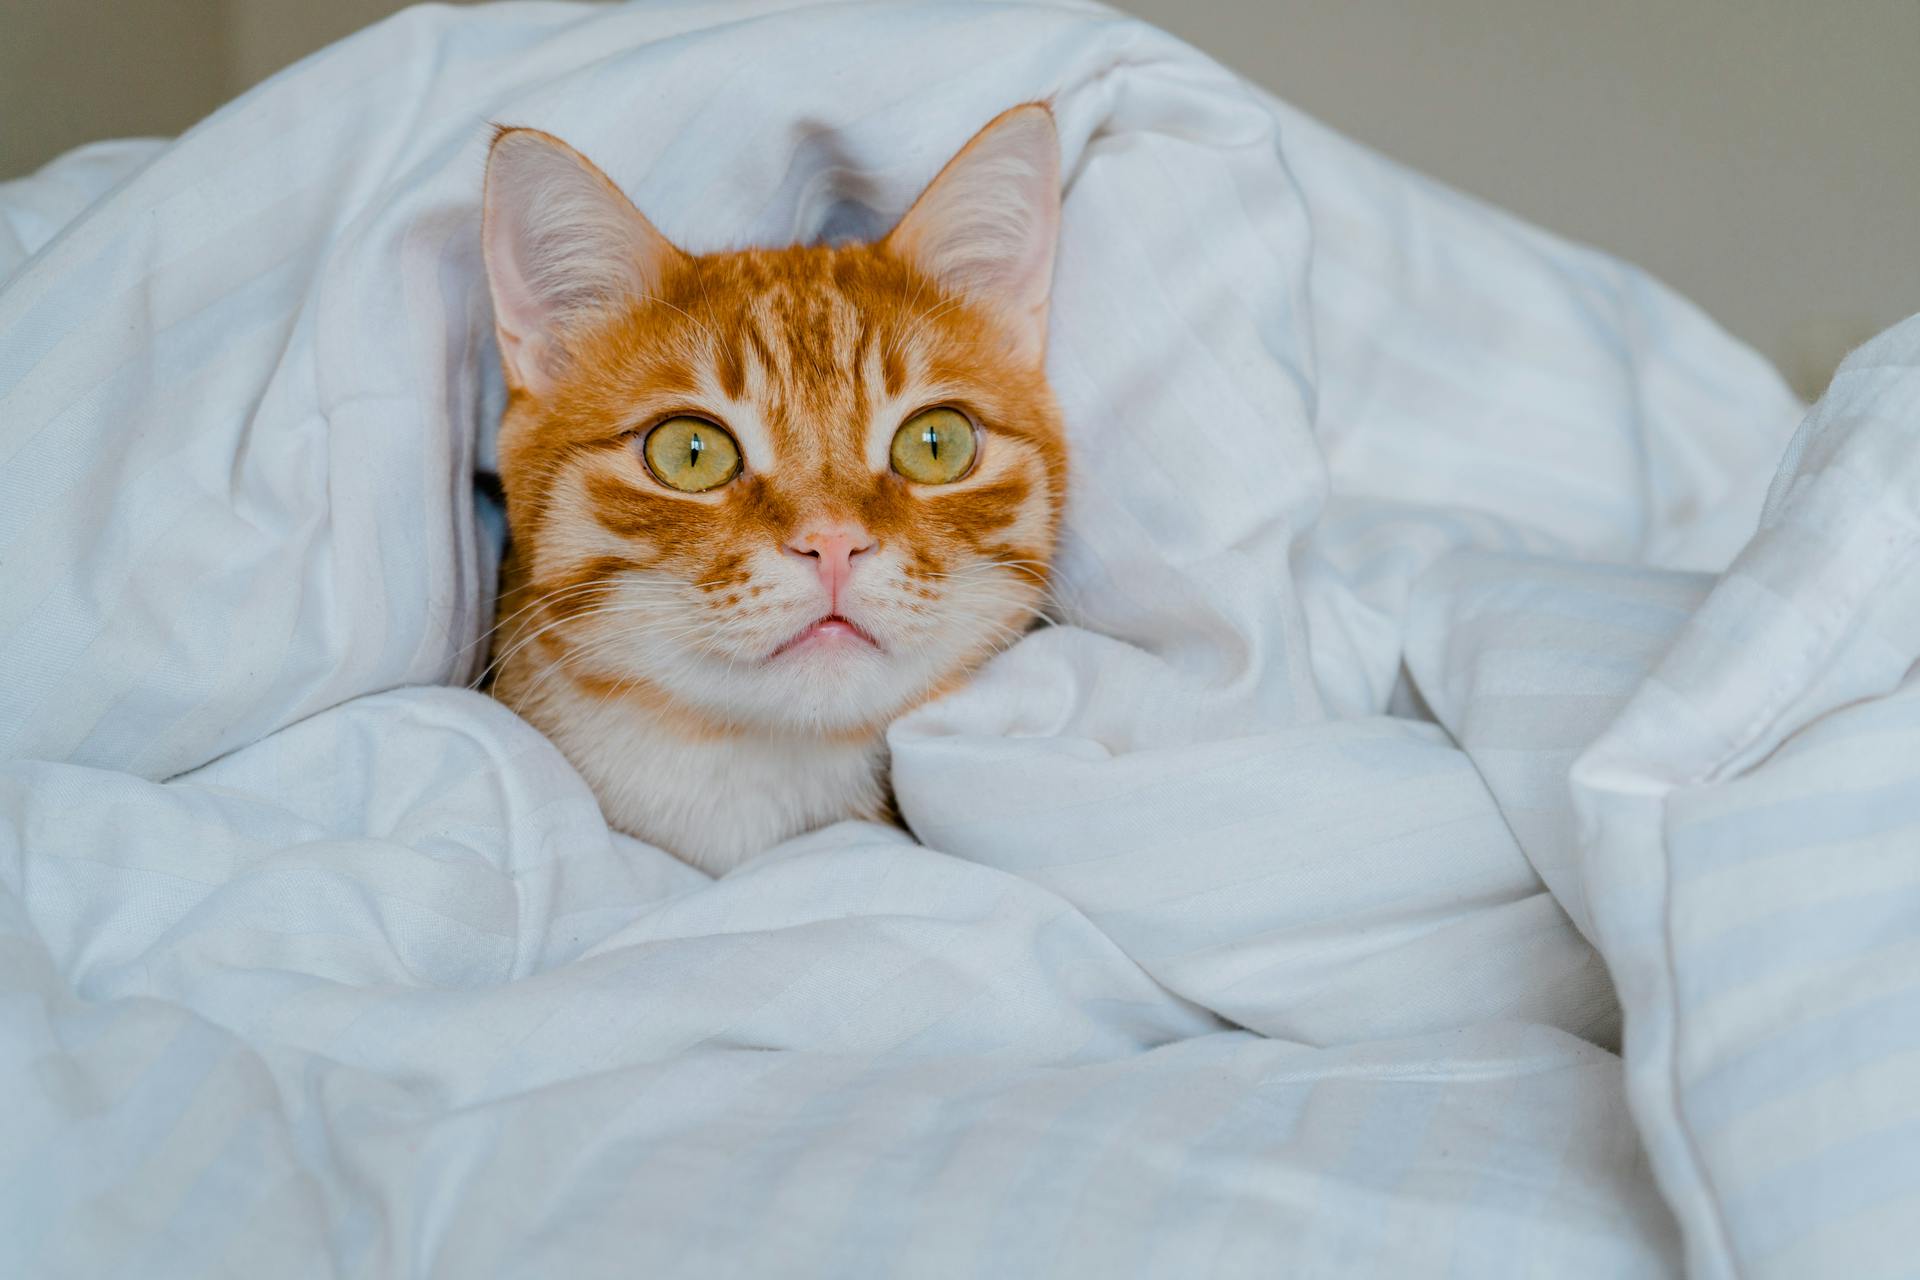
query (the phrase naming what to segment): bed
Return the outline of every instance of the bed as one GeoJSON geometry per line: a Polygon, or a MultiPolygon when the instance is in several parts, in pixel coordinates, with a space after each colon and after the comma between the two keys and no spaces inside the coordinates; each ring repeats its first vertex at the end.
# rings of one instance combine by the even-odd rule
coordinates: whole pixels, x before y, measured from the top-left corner
{"type": "Polygon", "coordinates": [[[179,138],[88,147],[0,190],[0,1273],[12,1276],[1862,1276],[1907,1274],[1920,1248],[1920,400],[1920,327],[1909,321],[1855,354],[1810,412],[1765,362],[1644,273],[1480,205],[1363,150],[1154,29],[1093,4],[723,0],[614,6],[525,3],[410,10],[291,67],[179,138]],[[1035,97],[1054,103],[1068,175],[1049,358],[1076,457],[1053,620],[889,735],[903,829],[849,822],[793,840],[718,881],[607,827],[587,787],[545,739],[473,686],[484,662],[501,528],[483,486],[501,394],[476,228],[489,121],[544,127],[592,155],[673,239],[694,249],[879,233],[982,121],[1035,97]]]}

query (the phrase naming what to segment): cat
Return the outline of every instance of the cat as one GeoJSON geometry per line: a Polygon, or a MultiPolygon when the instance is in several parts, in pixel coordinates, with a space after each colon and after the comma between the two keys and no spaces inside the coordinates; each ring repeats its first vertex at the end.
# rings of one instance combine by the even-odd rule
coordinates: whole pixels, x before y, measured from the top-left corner
{"type": "Polygon", "coordinates": [[[1068,457],[1061,416],[1043,369],[1060,203],[1058,138],[1050,108],[1036,102],[1001,113],[950,160],[887,235],[875,242],[689,254],[667,240],[599,169],[556,137],[528,128],[499,128],[487,157],[482,246],[508,394],[498,445],[510,535],[492,666],[494,695],[546,734],[590,783],[610,824],[718,875],[786,838],[845,818],[890,819],[885,729],[898,715],[954,687],[1040,617],[1066,493],[1068,457]]]}

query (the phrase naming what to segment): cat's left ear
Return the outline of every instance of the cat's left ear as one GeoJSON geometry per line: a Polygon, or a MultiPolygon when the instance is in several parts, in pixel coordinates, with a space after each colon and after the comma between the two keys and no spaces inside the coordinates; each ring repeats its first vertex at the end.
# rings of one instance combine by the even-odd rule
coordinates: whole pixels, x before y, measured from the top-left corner
{"type": "Polygon", "coordinates": [[[983,304],[996,314],[1019,355],[1038,363],[1045,353],[1048,304],[1060,216],[1059,141],[1051,111],[1044,104],[1032,103],[1008,109],[984,127],[941,171],[882,243],[946,286],[983,304]]]}
{"type": "Polygon", "coordinates": [[[661,234],[596,166],[557,138],[533,129],[509,128],[497,132],[487,163],[483,218],[483,249],[504,369],[510,385],[544,399],[567,368],[570,338],[649,295],[665,271],[685,255],[661,234]]]}

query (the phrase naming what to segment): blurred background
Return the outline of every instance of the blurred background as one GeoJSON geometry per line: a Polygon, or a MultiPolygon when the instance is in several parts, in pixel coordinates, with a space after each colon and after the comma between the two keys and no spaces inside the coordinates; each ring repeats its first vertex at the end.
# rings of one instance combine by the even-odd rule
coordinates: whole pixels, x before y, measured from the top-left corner
{"type": "MultiPolygon", "coordinates": [[[[1121,6],[1175,32],[1354,138],[1546,227],[1634,260],[1692,298],[1773,359],[1804,395],[1816,394],[1845,350],[1920,306],[1920,0],[1244,0],[1134,0],[1121,6]]],[[[404,6],[391,0],[0,0],[0,178],[20,175],[69,147],[100,137],[171,134],[306,53],[404,6]]]]}

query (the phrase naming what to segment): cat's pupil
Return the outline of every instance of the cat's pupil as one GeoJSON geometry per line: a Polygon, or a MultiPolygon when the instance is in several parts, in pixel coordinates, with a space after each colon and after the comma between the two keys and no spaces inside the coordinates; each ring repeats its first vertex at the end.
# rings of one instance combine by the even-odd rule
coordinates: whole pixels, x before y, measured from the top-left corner
{"type": "Polygon", "coordinates": [[[923,440],[929,447],[931,457],[937,461],[939,450],[939,436],[936,428],[929,427],[923,430],[923,440]]]}
{"type": "Polygon", "coordinates": [[[700,453],[704,447],[701,438],[697,433],[691,436],[689,444],[689,467],[697,467],[700,453]]]}

